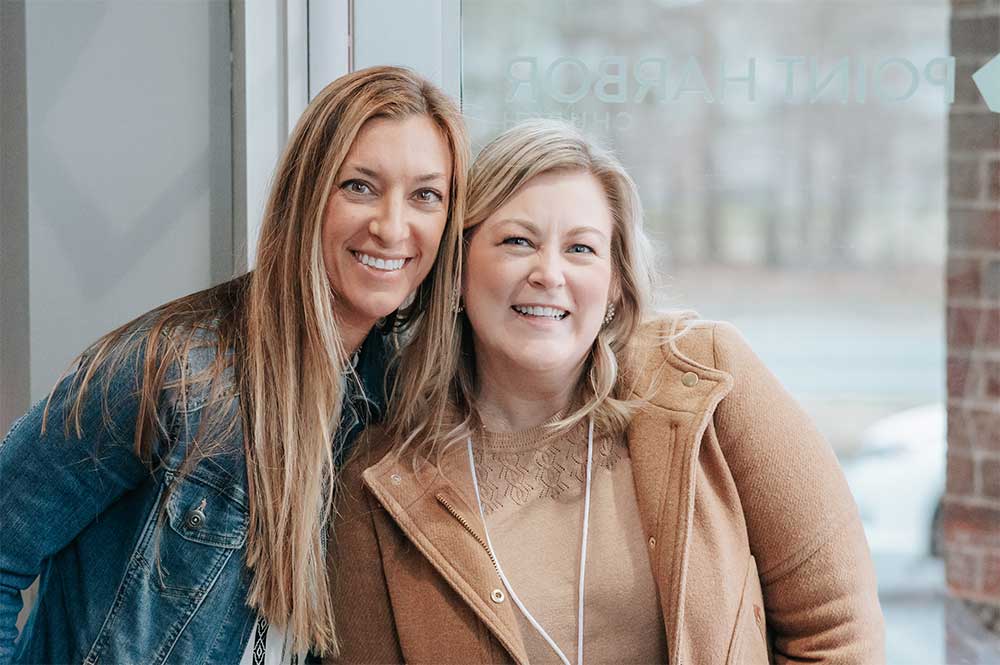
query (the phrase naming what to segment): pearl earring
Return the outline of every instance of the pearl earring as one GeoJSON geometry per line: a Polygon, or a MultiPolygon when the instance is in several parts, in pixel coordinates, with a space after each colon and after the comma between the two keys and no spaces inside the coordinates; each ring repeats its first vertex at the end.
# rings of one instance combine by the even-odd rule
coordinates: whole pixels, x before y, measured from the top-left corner
{"type": "Polygon", "coordinates": [[[614,318],[616,312],[614,303],[609,302],[607,309],[606,314],[603,321],[605,325],[609,324],[614,318]]]}

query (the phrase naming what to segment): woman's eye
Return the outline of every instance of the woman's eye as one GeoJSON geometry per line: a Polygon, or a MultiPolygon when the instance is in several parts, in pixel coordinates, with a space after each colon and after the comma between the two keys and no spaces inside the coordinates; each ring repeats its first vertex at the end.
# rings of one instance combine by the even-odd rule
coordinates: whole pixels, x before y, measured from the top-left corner
{"type": "Polygon", "coordinates": [[[430,203],[435,203],[443,201],[442,195],[438,192],[432,189],[421,189],[416,194],[417,199],[421,202],[430,203]]]}
{"type": "Polygon", "coordinates": [[[589,246],[582,244],[575,244],[570,247],[570,253],[594,253],[594,249],[589,246]]]}
{"type": "Polygon", "coordinates": [[[342,188],[347,191],[353,193],[366,195],[372,193],[371,187],[365,182],[358,180],[349,180],[341,185],[342,188]]]}
{"type": "Polygon", "coordinates": [[[526,238],[520,237],[508,237],[503,240],[503,244],[505,244],[523,247],[530,247],[530,242],[526,238]]]}

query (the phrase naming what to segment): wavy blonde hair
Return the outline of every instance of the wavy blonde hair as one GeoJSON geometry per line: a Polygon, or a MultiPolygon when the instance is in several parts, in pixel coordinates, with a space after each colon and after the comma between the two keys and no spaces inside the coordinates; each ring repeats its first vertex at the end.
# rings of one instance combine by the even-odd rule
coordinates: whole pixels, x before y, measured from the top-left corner
{"type": "MultiPolygon", "coordinates": [[[[575,398],[573,410],[551,427],[553,437],[592,415],[597,430],[608,435],[624,431],[638,403],[628,398],[629,388],[620,369],[627,363],[628,343],[651,312],[651,295],[655,276],[650,243],[642,228],[643,214],[637,187],[616,156],[587,139],[567,123],[551,120],[527,120],[508,130],[486,145],[477,156],[470,172],[465,231],[466,238],[533,178],[548,173],[589,173],[595,177],[604,190],[613,219],[612,248],[612,299],[616,312],[614,319],[602,327],[591,349],[575,398]]],[[[434,376],[421,383],[429,392],[420,393],[408,387],[394,401],[389,423],[390,436],[401,443],[396,452],[400,455],[410,447],[429,457],[464,439],[479,419],[476,398],[475,358],[470,325],[466,316],[453,317],[455,336],[437,343],[422,330],[417,330],[411,349],[433,349],[438,359],[434,376]],[[457,423],[450,416],[457,408],[463,418],[457,423]]]]}
{"type": "MultiPolygon", "coordinates": [[[[339,169],[364,123],[374,118],[401,119],[416,115],[428,115],[448,141],[452,162],[447,221],[434,266],[409,303],[390,318],[397,333],[428,319],[423,329],[450,344],[453,326],[442,327],[448,299],[458,283],[469,147],[465,127],[456,105],[441,90],[408,69],[376,66],[341,77],[322,90],[307,107],[292,134],[277,167],[263,219],[254,270],[227,283],[172,301],[102,337],[78,358],[73,387],[76,395],[65,422],[81,437],[80,410],[92,378],[121,366],[138,349],[142,369],[138,417],[132,442],[138,456],[152,465],[159,459],[154,445],[165,430],[158,408],[165,390],[176,396],[181,411],[196,384],[211,394],[201,426],[185,460],[185,469],[220,447],[237,426],[242,428],[248,479],[249,521],[245,563],[253,572],[247,601],[274,625],[290,627],[296,648],[310,647],[322,654],[337,653],[336,635],[323,540],[332,511],[338,453],[331,445],[340,418],[346,357],[337,320],[337,302],[323,262],[322,235],[324,212],[339,169]],[[205,371],[189,376],[185,361],[193,347],[214,346],[214,361],[205,371]],[[237,390],[240,398],[238,415],[228,407],[237,390]],[[174,378],[170,367],[181,368],[174,378]]],[[[417,391],[437,360],[429,353],[410,362],[412,388],[417,391]]]]}

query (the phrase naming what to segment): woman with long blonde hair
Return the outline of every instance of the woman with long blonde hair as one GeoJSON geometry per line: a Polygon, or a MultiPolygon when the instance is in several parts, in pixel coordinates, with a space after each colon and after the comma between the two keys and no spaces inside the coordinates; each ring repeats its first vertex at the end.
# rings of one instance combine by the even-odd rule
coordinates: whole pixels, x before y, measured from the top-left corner
{"type": "MultiPolygon", "coordinates": [[[[50,395],[15,424],[0,447],[0,662],[287,663],[300,661],[307,649],[319,654],[334,652],[333,612],[325,564],[326,534],[341,461],[362,426],[381,417],[391,384],[387,374],[395,340],[403,330],[419,330],[450,345],[451,328],[440,328],[456,285],[468,151],[464,126],[455,104],[437,88],[407,69],[380,67],[354,72],[331,83],[309,104],[289,140],[275,174],[260,233],[256,266],[242,277],[163,305],[112,331],[85,350],[50,395]],[[20,592],[40,575],[40,596],[16,644],[20,592]]],[[[423,358],[428,369],[409,367],[413,387],[433,373],[433,357],[423,358]]]]}
{"type": "Polygon", "coordinates": [[[441,383],[407,383],[386,423],[367,430],[346,469],[329,557],[341,663],[634,663],[735,664],[778,662],[875,663],[884,660],[882,623],[873,569],[856,507],[829,446],[732,326],[682,313],[655,316],[650,310],[651,274],[637,189],[617,159],[560,122],[534,121],[510,129],[481,150],[470,175],[460,292],[454,297],[455,337],[437,346],[441,383]]]}

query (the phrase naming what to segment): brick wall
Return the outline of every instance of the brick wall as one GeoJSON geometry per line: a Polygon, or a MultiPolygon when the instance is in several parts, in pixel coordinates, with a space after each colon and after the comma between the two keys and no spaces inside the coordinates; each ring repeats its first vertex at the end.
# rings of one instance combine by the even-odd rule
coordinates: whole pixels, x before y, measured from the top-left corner
{"type": "Polygon", "coordinates": [[[949,115],[947,314],[948,461],[944,521],[949,599],[946,614],[947,663],[1000,662],[1000,114],[988,110],[970,75],[1000,51],[1000,0],[952,0],[951,49],[956,59],[955,101],[949,115]]]}

